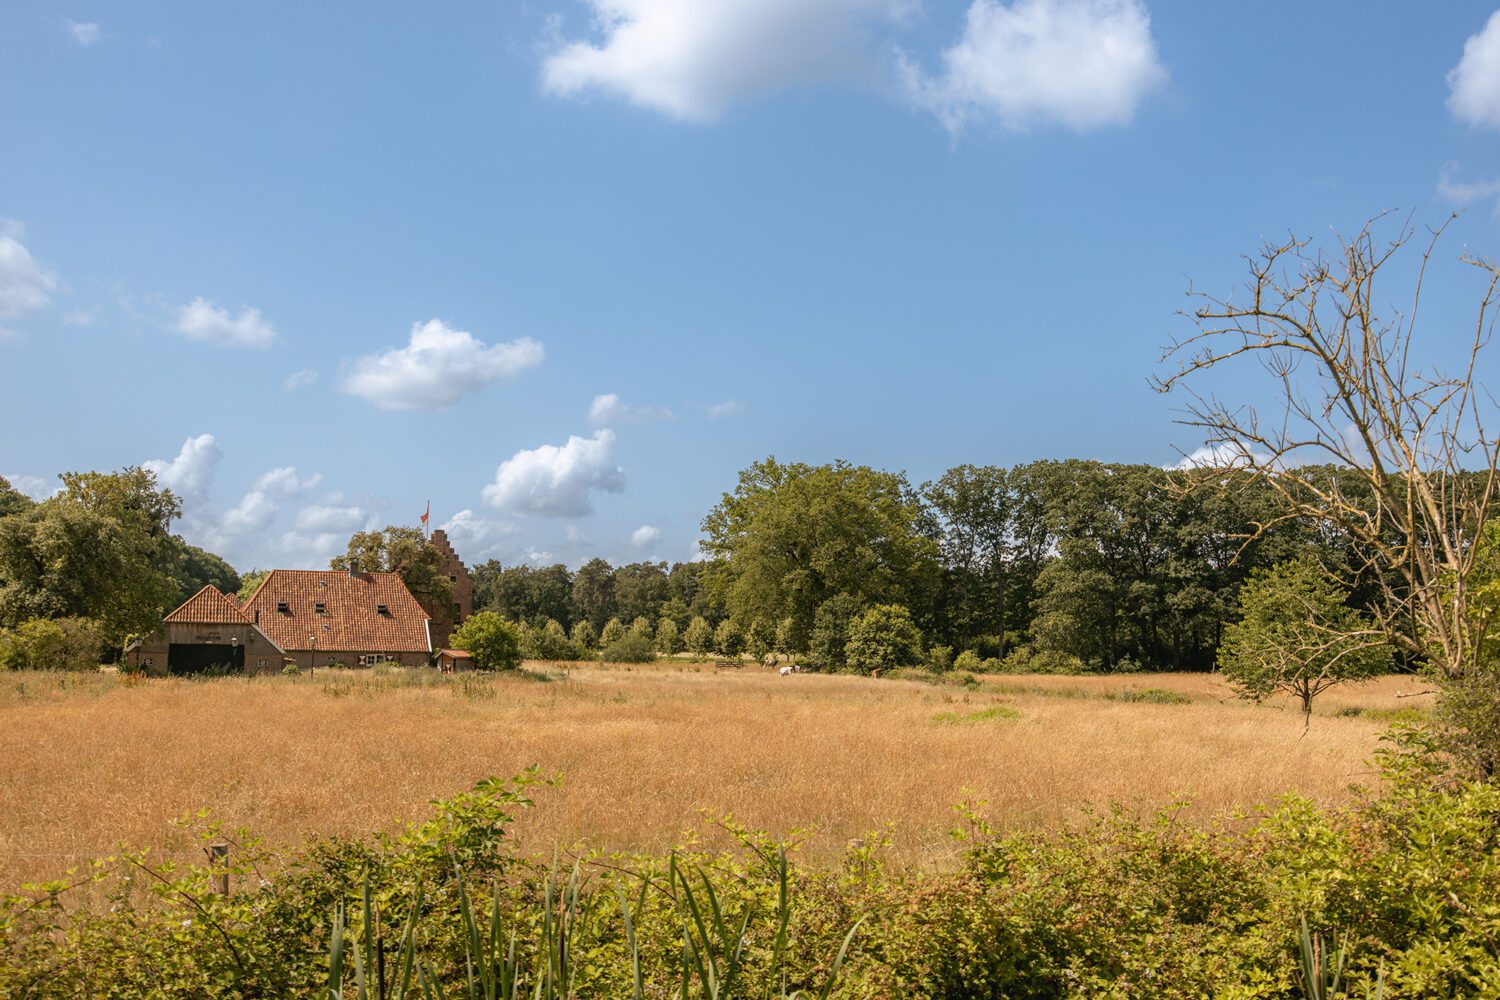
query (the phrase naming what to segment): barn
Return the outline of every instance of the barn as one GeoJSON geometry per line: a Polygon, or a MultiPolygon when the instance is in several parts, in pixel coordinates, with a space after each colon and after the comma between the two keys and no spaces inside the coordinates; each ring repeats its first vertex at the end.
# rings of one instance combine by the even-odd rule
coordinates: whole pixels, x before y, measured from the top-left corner
{"type": "Polygon", "coordinates": [[[244,604],[209,584],[165,618],[159,630],[127,647],[126,662],[146,673],[184,675],[215,672],[280,672],[289,663],[305,670],[330,666],[372,666],[383,662],[416,667],[428,664],[432,649],[431,620],[396,572],[365,573],[355,561],[349,570],[272,570],[244,604]]]}

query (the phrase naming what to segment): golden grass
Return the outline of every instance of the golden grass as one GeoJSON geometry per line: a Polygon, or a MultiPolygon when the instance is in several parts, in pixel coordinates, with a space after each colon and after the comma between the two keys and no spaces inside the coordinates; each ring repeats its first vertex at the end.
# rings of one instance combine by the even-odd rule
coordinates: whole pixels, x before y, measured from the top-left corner
{"type": "Polygon", "coordinates": [[[566,775],[562,787],[537,792],[538,804],[517,827],[524,848],[549,852],[554,844],[657,851],[707,828],[699,811],[728,812],[749,826],[782,834],[809,826],[803,853],[815,860],[833,858],[853,838],[892,822],[899,857],[920,864],[949,856],[954,804],[967,796],[987,800],[994,824],[1007,830],[1052,826],[1114,801],[1149,809],[1188,795],[1202,817],[1269,802],[1292,789],[1327,803],[1347,799],[1351,783],[1373,781],[1367,763],[1384,723],[1335,711],[1426,706],[1419,679],[1392,677],[1325,694],[1305,739],[1299,714],[1285,705],[1240,702],[1217,676],[991,677],[978,690],[848,676],[779,676],[756,667],[717,672],[706,666],[667,664],[632,668],[589,666],[555,672],[556,679],[321,671],[316,676],[127,682],[108,677],[11,674],[0,685],[0,891],[47,876],[123,842],[188,853],[194,841],[170,821],[205,806],[229,826],[247,825],[275,844],[295,844],[311,832],[359,834],[425,815],[430,800],[457,791],[490,774],[509,775],[531,764],[566,775]],[[1188,705],[1112,701],[1108,695],[1148,688],[1172,689],[1193,699],[1188,705]]]}

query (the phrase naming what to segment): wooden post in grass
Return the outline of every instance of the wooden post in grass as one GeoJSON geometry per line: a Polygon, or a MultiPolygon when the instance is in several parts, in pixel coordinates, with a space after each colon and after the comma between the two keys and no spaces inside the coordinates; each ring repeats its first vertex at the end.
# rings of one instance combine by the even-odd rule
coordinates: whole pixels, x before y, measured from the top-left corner
{"type": "Polygon", "coordinates": [[[214,872],[213,879],[214,891],[221,895],[228,896],[230,889],[230,878],[228,867],[229,844],[224,842],[217,842],[206,846],[205,851],[209,858],[210,869],[214,872]]]}

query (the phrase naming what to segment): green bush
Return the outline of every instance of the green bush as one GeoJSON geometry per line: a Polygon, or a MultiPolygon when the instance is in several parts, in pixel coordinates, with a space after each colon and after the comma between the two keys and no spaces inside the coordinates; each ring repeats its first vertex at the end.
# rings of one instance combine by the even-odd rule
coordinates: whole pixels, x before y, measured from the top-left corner
{"type": "Polygon", "coordinates": [[[848,665],[857,670],[885,670],[918,664],[922,661],[921,648],[922,638],[907,609],[898,605],[875,605],[849,623],[845,655],[848,665]]]}
{"type": "Polygon", "coordinates": [[[98,669],[104,645],[104,634],[101,624],[89,618],[72,617],[55,619],[38,618],[25,621],[15,628],[0,630],[0,669],[44,669],[78,671],[90,671],[98,669]]]}
{"type": "Polygon", "coordinates": [[[975,650],[965,650],[956,657],[953,663],[953,669],[969,672],[981,672],[984,662],[975,650]]]}
{"type": "Polygon", "coordinates": [[[473,654],[476,667],[480,669],[514,669],[519,667],[522,657],[520,628],[494,612],[482,611],[474,614],[459,626],[450,640],[454,648],[465,650],[473,654]]]}
{"type": "Polygon", "coordinates": [[[550,619],[539,629],[527,626],[520,626],[520,636],[522,656],[526,659],[549,661],[576,661],[584,658],[584,653],[568,636],[561,624],[554,619],[550,619]]]}
{"type": "Polygon", "coordinates": [[[946,646],[935,646],[928,649],[926,658],[927,668],[936,673],[944,673],[954,668],[953,651],[952,647],[946,646]]]}
{"type": "Polygon", "coordinates": [[[604,662],[615,663],[645,663],[652,662],[657,658],[653,642],[647,638],[633,634],[627,634],[619,640],[601,650],[600,657],[604,662]]]}

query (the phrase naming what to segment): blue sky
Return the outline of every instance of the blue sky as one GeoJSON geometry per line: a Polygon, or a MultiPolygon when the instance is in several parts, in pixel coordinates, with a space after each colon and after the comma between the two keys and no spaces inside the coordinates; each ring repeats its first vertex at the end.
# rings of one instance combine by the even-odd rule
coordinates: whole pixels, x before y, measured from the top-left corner
{"type": "Polygon", "coordinates": [[[0,472],[44,496],[58,471],[149,463],[185,498],[184,535],[246,567],[321,565],[355,527],[415,522],[427,499],[468,560],[688,559],[700,519],[742,467],[768,454],[815,463],[839,458],[907,471],[918,483],[962,462],[1009,464],[1054,456],[1165,464],[1200,443],[1172,423],[1174,402],[1147,387],[1189,285],[1227,292],[1243,275],[1240,255],[1289,230],[1321,238],[1391,208],[1431,225],[1462,209],[1443,244],[1425,331],[1437,356],[1462,339],[1478,285],[1453,259],[1464,250],[1500,256],[1500,21],[1491,2],[1210,4],[1157,0],[600,0],[553,4],[97,4],[11,1],[0,20],[0,472]]]}

